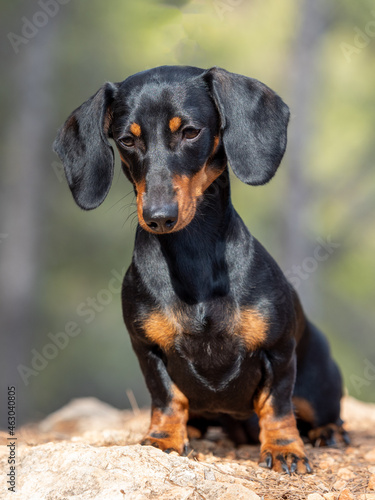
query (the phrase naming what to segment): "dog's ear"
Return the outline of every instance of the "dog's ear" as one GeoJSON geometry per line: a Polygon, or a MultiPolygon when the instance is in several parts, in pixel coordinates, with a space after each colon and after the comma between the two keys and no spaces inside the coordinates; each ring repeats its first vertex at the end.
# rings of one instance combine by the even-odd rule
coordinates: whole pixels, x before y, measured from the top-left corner
{"type": "Polygon", "coordinates": [[[223,142],[226,154],[230,165],[236,176],[245,183],[253,185],[262,185],[269,181],[275,173],[280,163],[285,151],[287,139],[287,127],[289,119],[289,109],[279,96],[259,81],[215,67],[205,72],[203,76],[220,114],[223,142]]]}
{"type": "Polygon", "coordinates": [[[99,89],[97,93],[85,102],[72,113],[58,132],[53,147],[63,163],[69,186],[76,202],[82,209],[89,210],[95,208],[103,202],[109,190],[112,181],[114,168],[114,152],[109,142],[111,119],[111,104],[116,94],[117,86],[111,83],[107,83],[99,89]]]}

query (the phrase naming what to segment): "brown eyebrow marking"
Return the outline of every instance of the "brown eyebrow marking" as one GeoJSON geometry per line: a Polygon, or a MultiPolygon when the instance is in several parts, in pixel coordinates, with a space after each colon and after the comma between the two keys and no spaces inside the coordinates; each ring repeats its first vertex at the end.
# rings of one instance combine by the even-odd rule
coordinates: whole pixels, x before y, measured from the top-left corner
{"type": "Polygon", "coordinates": [[[172,133],[176,132],[180,127],[182,122],[180,117],[173,117],[169,122],[169,127],[172,133]]]}
{"type": "Polygon", "coordinates": [[[140,125],[134,122],[133,122],[130,127],[130,129],[131,133],[137,137],[140,137],[141,133],[141,129],[140,125]]]}

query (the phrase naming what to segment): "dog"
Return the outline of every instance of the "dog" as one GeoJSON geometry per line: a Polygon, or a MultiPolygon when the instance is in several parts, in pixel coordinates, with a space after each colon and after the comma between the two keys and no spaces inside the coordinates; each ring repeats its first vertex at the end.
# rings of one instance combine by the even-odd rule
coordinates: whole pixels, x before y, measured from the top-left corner
{"type": "Polygon", "coordinates": [[[110,189],[114,168],[114,154],[108,139],[113,140],[119,152],[123,171],[134,187],[138,218],[133,259],[123,281],[122,299],[124,320],[152,399],[150,428],[142,443],[169,452],[188,453],[188,425],[195,426],[202,436],[210,423],[221,423],[237,444],[259,439],[261,445],[259,462],[262,466],[284,473],[308,473],[312,471],[300,432],[308,436],[313,443],[332,446],[337,436],[349,442],[340,415],[342,380],[324,336],[305,316],[297,295],[274,260],[248,230],[231,204],[228,165],[240,180],[249,185],[263,185],[273,178],[286,149],[289,108],[276,93],[259,81],[215,67],[207,70],[186,66],[163,66],[135,74],[120,83],[107,83],[70,115],[57,134],[54,149],[62,161],[74,200],[84,210],[94,209],[102,203],[110,189]]]}

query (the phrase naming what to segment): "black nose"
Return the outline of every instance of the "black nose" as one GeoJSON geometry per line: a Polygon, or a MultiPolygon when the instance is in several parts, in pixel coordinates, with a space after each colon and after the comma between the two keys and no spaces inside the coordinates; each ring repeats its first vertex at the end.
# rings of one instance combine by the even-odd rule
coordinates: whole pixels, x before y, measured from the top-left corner
{"type": "Polygon", "coordinates": [[[146,207],[143,210],[143,217],[145,222],[150,229],[155,232],[162,233],[171,231],[175,225],[177,221],[178,217],[178,203],[171,203],[160,206],[156,206],[146,207]]]}

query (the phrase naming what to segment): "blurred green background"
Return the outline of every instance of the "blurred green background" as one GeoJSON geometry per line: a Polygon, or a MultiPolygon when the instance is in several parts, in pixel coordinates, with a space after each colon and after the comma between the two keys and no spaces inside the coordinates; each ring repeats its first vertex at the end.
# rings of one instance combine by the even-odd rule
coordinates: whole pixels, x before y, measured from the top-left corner
{"type": "Polygon", "coordinates": [[[267,187],[249,187],[232,178],[233,203],[252,232],[276,259],[300,294],[308,315],[326,332],[344,375],[346,391],[358,398],[375,402],[375,260],[375,208],[375,113],[374,102],[375,74],[375,12],[372,1],[274,0],[120,0],[50,0],[1,2],[1,50],[2,76],[0,86],[1,113],[0,230],[1,426],[6,426],[6,387],[17,386],[18,423],[38,419],[76,397],[93,395],[120,408],[130,407],[129,396],[132,392],[139,406],[149,405],[149,398],[122,320],[119,289],[120,279],[131,258],[136,222],[133,191],[117,165],[113,186],[103,206],[87,214],[75,206],[58,160],[50,148],[57,130],[71,111],[90,96],[106,81],[120,81],[138,71],[164,64],[192,65],[207,68],[215,65],[259,79],[279,93],[291,108],[288,150],[277,175],[267,187]]]}

